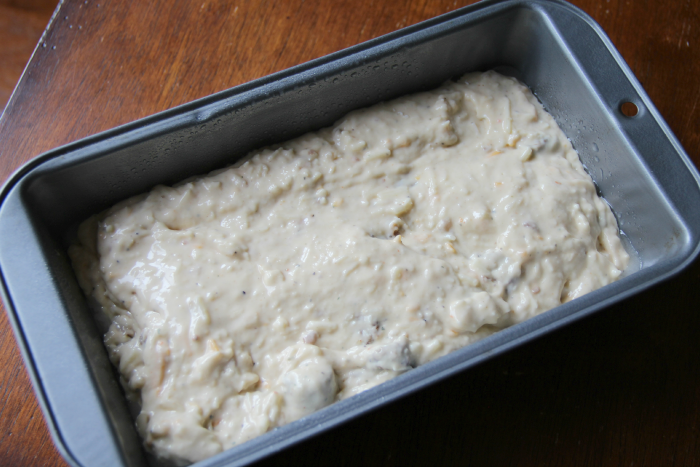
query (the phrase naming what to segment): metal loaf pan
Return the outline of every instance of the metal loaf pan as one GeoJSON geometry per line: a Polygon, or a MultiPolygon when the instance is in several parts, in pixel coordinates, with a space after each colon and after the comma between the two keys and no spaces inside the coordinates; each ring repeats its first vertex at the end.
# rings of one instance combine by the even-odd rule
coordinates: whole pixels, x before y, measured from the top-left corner
{"type": "Polygon", "coordinates": [[[66,248],[81,220],[117,202],[159,184],[168,184],[227,165],[256,147],[275,143],[329,125],[349,111],[408,93],[428,89],[469,71],[493,69],[508,73],[528,84],[569,137],[599,189],[613,209],[637,264],[619,281],[414,370],[384,384],[197,464],[208,467],[249,463],[472,366],[477,363],[623,299],[677,273],[698,255],[700,232],[700,194],[698,173],[642,88],[600,27],[581,11],[562,1],[532,0],[497,0],[482,2],[362,44],[51,151],[32,160],[13,175],[2,189],[0,212],[0,263],[4,300],[34,386],[55,441],[65,458],[73,465],[142,465],[147,460],[96,326],[67,259],[66,248]],[[631,119],[620,112],[620,105],[629,100],[638,106],[639,114],[631,119]]]}

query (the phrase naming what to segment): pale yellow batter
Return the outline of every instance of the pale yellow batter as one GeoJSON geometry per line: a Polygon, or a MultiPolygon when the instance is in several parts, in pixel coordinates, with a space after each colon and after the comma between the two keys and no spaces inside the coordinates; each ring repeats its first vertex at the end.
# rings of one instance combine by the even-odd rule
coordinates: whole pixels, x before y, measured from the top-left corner
{"type": "Polygon", "coordinates": [[[629,258],[620,244],[616,222],[607,204],[599,198],[569,141],[525,86],[512,79],[490,72],[469,74],[434,91],[408,96],[349,114],[335,126],[250,155],[242,164],[170,187],[159,186],[147,194],[129,200],[85,222],[70,253],[81,285],[112,322],[104,341],[130,395],[142,405],[137,424],[147,446],[158,455],[180,462],[198,461],[362,391],[497,331],[614,281],[626,267],[629,258]]]}

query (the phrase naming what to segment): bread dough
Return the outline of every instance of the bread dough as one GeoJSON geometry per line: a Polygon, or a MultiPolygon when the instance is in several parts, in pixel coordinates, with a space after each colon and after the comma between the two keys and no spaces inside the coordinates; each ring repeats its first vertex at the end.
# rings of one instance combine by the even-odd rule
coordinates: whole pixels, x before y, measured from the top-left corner
{"type": "Polygon", "coordinates": [[[565,135],[524,84],[493,72],[468,74],[433,91],[408,96],[350,113],[334,126],[252,154],[234,166],[172,187],[159,186],[86,221],[80,228],[78,243],[69,250],[81,286],[111,322],[104,341],[129,395],[141,405],[137,426],[148,447],[158,455],[182,463],[200,460],[381,383],[415,367],[616,280],[628,263],[612,212],[597,192],[565,135]]]}

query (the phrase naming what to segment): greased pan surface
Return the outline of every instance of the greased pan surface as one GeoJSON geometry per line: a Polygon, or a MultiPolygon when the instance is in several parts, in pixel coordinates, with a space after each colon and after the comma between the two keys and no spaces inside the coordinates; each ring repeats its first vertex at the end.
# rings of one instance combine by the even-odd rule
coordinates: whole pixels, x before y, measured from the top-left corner
{"type": "Polygon", "coordinates": [[[639,291],[679,271],[697,255],[700,221],[693,214],[700,198],[697,173],[639,85],[599,28],[586,16],[563,2],[494,1],[481,3],[291,69],[46,153],[22,168],[5,184],[0,212],[0,260],[6,305],[54,438],[65,457],[74,465],[142,465],[145,456],[99,334],[64,253],[77,223],[90,214],[159,183],[169,183],[231,163],[251,149],[328,125],[350,110],[437,85],[464,72],[494,68],[515,76],[530,86],[569,137],[613,210],[639,261],[637,269],[618,282],[410,372],[394,380],[200,463],[204,465],[232,465],[253,461],[434,382],[639,291]],[[626,118],[617,110],[623,101],[634,101],[641,110],[635,118],[626,118]]]}

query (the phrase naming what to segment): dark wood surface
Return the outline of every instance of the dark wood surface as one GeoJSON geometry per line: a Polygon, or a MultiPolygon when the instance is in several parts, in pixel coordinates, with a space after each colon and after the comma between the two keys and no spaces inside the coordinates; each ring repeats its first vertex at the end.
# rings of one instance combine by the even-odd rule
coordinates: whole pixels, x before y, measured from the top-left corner
{"type": "MultiPolygon", "coordinates": [[[[604,311],[303,444],[265,460],[262,464],[501,465],[700,465],[700,263],[696,263],[678,277],[604,311]]],[[[0,120],[0,181],[34,156],[55,147],[329,53],[455,9],[472,1],[387,0],[254,2],[234,1],[169,1],[64,0],[0,120]]],[[[697,0],[575,0],[577,4],[603,26],[695,163],[700,166],[700,4],[697,0]]],[[[5,315],[0,312],[0,466],[65,466],[52,444],[5,315]]]]}
{"type": "Polygon", "coordinates": [[[12,92],[22,72],[49,20],[59,0],[0,0],[0,113],[9,99],[12,92]]]}

